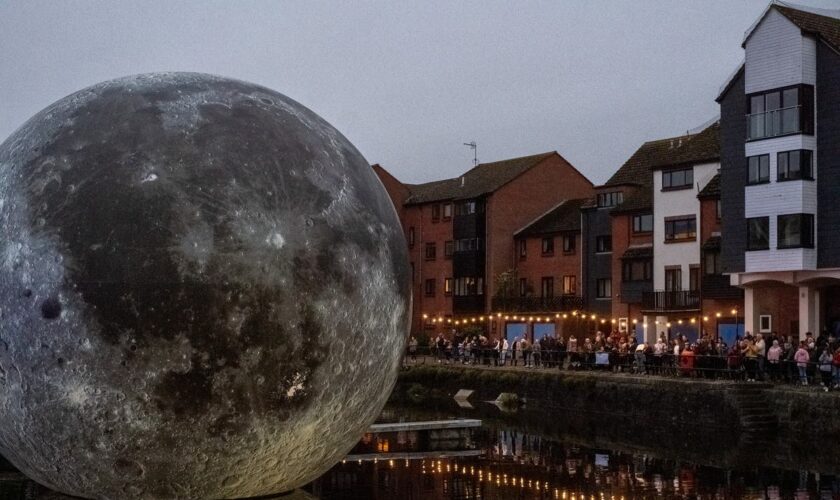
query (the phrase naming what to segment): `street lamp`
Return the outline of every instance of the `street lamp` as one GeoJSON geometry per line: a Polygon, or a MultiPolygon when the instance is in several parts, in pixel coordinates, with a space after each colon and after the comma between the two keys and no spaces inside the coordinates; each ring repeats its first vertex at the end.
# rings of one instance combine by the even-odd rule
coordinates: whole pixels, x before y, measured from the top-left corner
{"type": "Polygon", "coordinates": [[[739,336],[739,324],[738,309],[734,307],[731,311],[731,312],[735,318],[736,336],[737,339],[739,336]]]}

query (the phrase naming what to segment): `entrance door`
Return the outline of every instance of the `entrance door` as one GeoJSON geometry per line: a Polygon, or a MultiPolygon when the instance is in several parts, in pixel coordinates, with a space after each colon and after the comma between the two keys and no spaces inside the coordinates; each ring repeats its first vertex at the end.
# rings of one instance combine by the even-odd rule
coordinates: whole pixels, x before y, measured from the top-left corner
{"type": "Polygon", "coordinates": [[[743,337],[745,332],[744,323],[737,323],[737,327],[735,323],[718,323],[718,336],[731,348],[738,337],[743,337]]]}
{"type": "Polygon", "coordinates": [[[541,338],[546,337],[555,337],[555,323],[538,323],[533,325],[534,335],[533,342],[538,342],[541,338]]]}

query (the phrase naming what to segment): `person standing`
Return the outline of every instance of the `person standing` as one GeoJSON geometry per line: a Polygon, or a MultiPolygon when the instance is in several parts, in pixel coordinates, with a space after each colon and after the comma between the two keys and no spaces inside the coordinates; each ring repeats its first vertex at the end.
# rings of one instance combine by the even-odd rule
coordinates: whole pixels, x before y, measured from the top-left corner
{"type": "Polygon", "coordinates": [[[806,386],[808,385],[807,372],[807,367],[810,360],[810,356],[807,349],[807,345],[805,341],[800,341],[799,347],[793,356],[797,366],[800,384],[806,386]]]}
{"type": "Polygon", "coordinates": [[[767,356],[767,364],[769,377],[772,382],[777,382],[779,378],[779,370],[782,352],[782,350],[778,340],[773,340],[772,345],[768,351],[767,356]]]}

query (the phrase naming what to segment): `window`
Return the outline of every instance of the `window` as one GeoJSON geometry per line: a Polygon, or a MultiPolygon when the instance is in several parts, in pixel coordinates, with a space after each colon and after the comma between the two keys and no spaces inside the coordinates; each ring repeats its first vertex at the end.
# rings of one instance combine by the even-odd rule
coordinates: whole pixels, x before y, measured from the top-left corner
{"type": "Polygon", "coordinates": [[[415,231],[414,227],[410,227],[408,233],[408,243],[409,247],[413,247],[415,243],[415,231]]]}
{"type": "Polygon", "coordinates": [[[623,269],[622,278],[624,282],[647,281],[652,279],[652,260],[627,260],[623,262],[623,269]]]}
{"type": "Polygon", "coordinates": [[[812,167],[812,151],[808,150],[796,150],[777,153],[777,181],[798,180],[813,180],[812,167]]]}
{"type": "Polygon", "coordinates": [[[790,214],[790,215],[778,215],[778,248],[813,248],[814,244],[814,240],[813,235],[814,231],[813,214],[790,214]]]}
{"type": "Polygon", "coordinates": [[[662,172],[662,190],[673,190],[691,188],[693,185],[693,168],[686,168],[688,169],[671,170],[662,172]]]}
{"type": "Polygon", "coordinates": [[[695,291],[699,290],[700,280],[699,265],[690,265],[689,270],[689,291],[695,291]]]}
{"type": "Polygon", "coordinates": [[[765,250],[769,248],[769,217],[747,218],[747,250],[765,250]]]}
{"type": "Polygon", "coordinates": [[[573,295],[577,293],[576,280],[576,275],[565,275],[563,278],[563,294],[568,295],[573,295]]]}
{"type": "Polygon", "coordinates": [[[596,236],[596,253],[606,253],[612,251],[611,235],[596,236]]]}
{"type": "Polygon", "coordinates": [[[455,215],[460,216],[469,215],[477,213],[484,213],[484,206],[482,201],[470,200],[472,201],[461,202],[455,205],[455,215]]]}
{"type": "Polygon", "coordinates": [[[542,255],[553,255],[554,251],[554,237],[543,237],[542,240],[542,255]]]}
{"type": "Polygon", "coordinates": [[[553,277],[543,277],[541,281],[541,296],[544,298],[552,298],[554,295],[554,282],[553,277]]]}
{"type": "Polygon", "coordinates": [[[444,248],[444,252],[445,258],[451,258],[454,252],[454,242],[451,240],[447,240],[449,241],[445,241],[444,248]]]}
{"type": "Polygon", "coordinates": [[[689,216],[670,217],[665,219],[665,243],[692,240],[696,240],[696,217],[693,215],[689,216]]]}
{"type": "Polygon", "coordinates": [[[772,315],[759,315],[759,333],[770,333],[772,330],[772,315]]]}
{"type": "Polygon", "coordinates": [[[479,251],[484,250],[484,242],[483,238],[467,238],[455,240],[455,252],[475,251],[479,251]]]}
{"type": "Polygon", "coordinates": [[[445,203],[443,206],[443,218],[445,219],[449,219],[452,217],[453,209],[452,204],[450,203],[445,203]]]}
{"type": "Polygon", "coordinates": [[[411,277],[411,281],[413,285],[415,282],[415,267],[414,262],[411,262],[410,265],[411,277]]]}
{"type": "Polygon", "coordinates": [[[607,278],[608,279],[598,279],[596,282],[596,298],[600,299],[611,298],[611,279],[607,278]]]}
{"type": "Polygon", "coordinates": [[[569,254],[575,252],[575,239],[576,239],[575,235],[565,235],[561,238],[563,238],[563,252],[569,254]]]}
{"type": "Polygon", "coordinates": [[[518,251],[519,259],[523,261],[526,257],[527,253],[527,240],[523,239],[521,239],[518,243],[518,251]]]}
{"type": "Polygon", "coordinates": [[[453,282],[452,278],[445,278],[444,283],[444,294],[448,296],[453,294],[453,282]]]}
{"type": "Polygon", "coordinates": [[[813,134],[813,87],[809,85],[801,85],[749,95],[748,107],[747,140],[760,139],[788,134],[800,133],[813,134]]]}
{"type": "Polygon", "coordinates": [[[428,260],[435,260],[436,258],[436,245],[434,242],[430,242],[425,244],[425,259],[428,260]]]}
{"type": "Polygon", "coordinates": [[[722,212],[722,204],[720,199],[716,199],[716,218],[719,222],[721,220],[722,212]]]}
{"type": "Polygon", "coordinates": [[[527,279],[525,278],[520,278],[519,281],[519,293],[520,297],[525,297],[527,294],[527,279]]]}
{"type": "Polygon", "coordinates": [[[441,208],[439,204],[435,204],[431,206],[432,214],[432,221],[435,222],[439,220],[440,218],[440,214],[441,208]]]}
{"type": "Polygon", "coordinates": [[[752,156],[747,158],[747,164],[748,168],[747,181],[747,185],[766,183],[770,182],[769,165],[769,155],[760,155],[758,156],[752,156]]]}
{"type": "Polygon", "coordinates": [[[457,296],[479,296],[484,294],[483,283],[483,277],[464,277],[454,279],[454,294],[457,296]]]}
{"type": "Polygon", "coordinates": [[[665,267],[665,291],[678,291],[682,290],[682,282],[681,267],[677,266],[673,267],[665,267]]]}
{"type": "Polygon", "coordinates": [[[721,270],[720,251],[714,250],[716,251],[706,251],[704,254],[704,270],[705,274],[710,275],[714,275],[721,274],[721,270]]]}
{"type": "Polygon", "coordinates": [[[436,279],[426,279],[425,282],[425,296],[429,297],[433,297],[435,294],[436,279]]]}
{"type": "Polygon", "coordinates": [[[645,233],[653,231],[653,214],[644,214],[642,215],[637,215],[633,216],[633,233],[645,233]]]}
{"type": "Polygon", "coordinates": [[[616,206],[623,202],[623,193],[619,191],[614,191],[616,192],[600,193],[597,196],[597,204],[598,208],[607,208],[616,206]]]}

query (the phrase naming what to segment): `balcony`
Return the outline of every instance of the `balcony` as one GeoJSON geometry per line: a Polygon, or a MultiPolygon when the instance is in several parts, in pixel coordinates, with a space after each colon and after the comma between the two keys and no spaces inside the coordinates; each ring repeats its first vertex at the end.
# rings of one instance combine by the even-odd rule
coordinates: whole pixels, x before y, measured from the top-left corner
{"type": "Polygon", "coordinates": [[[803,132],[801,116],[802,112],[801,106],[793,106],[785,108],[747,115],[747,140],[755,140],[803,132]]]}
{"type": "Polygon", "coordinates": [[[462,313],[480,313],[485,311],[485,295],[465,295],[463,296],[454,296],[452,300],[453,302],[453,312],[457,314],[462,313]]]}
{"type": "Polygon", "coordinates": [[[562,295],[553,297],[495,297],[492,301],[492,310],[500,312],[554,312],[580,310],[583,306],[583,300],[581,296],[573,295],[562,295]]]}
{"type": "Polygon", "coordinates": [[[697,289],[690,291],[659,291],[643,293],[642,307],[644,311],[658,312],[679,311],[698,311],[700,308],[700,293],[697,289]]]}

